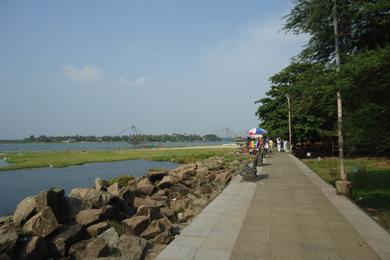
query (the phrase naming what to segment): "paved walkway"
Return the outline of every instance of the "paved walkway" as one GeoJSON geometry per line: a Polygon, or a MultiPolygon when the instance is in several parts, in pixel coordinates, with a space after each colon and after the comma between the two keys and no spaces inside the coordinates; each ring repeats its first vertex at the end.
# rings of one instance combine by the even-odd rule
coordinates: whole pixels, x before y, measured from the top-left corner
{"type": "Polygon", "coordinates": [[[257,184],[251,183],[240,183],[240,177],[234,178],[229,186],[211,203],[204,210],[160,255],[157,259],[310,259],[390,259],[390,235],[380,227],[369,217],[346,198],[335,195],[334,189],[324,182],[320,178],[293,156],[285,153],[277,153],[266,159],[266,165],[259,169],[265,178],[257,184]]]}

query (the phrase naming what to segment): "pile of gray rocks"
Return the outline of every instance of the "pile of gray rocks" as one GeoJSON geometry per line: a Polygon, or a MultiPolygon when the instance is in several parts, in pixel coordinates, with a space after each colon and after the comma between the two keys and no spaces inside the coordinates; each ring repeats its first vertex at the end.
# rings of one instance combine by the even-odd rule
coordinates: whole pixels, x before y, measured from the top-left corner
{"type": "Polygon", "coordinates": [[[149,171],[146,176],[131,180],[124,186],[117,182],[110,185],[108,181],[99,178],[95,179],[95,188],[75,188],[66,196],[63,189],[53,188],[41,192],[35,196],[27,197],[19,203],[13,215],[8,218],[4,217],[0,218],[0,259],[83,259],[105,257],[120,259],[153,259],[179,234],[181,229],[211,201],[216,197],[238,171],[246,162],[239,160],[226,160],[221,157],[215,157],[196,163],[182,165],[175,169],[169,170],[162,169],[149,171]]]}

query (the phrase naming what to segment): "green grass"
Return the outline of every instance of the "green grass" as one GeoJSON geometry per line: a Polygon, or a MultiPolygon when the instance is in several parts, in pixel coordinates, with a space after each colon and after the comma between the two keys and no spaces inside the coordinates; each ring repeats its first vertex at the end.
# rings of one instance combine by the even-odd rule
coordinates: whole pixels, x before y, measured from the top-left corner
{"type": "Polygon", "coordinates": [[[0,167],[0,171],[5,170],[12,170],[28,168],[32,168],[49,167],[50,164],[54,167],[64,167],[72,165],[81,165],[85,163],[100,162],[110,162],[115,161],[140,159],[160,161],[169,161],[181,163],[187,163],[215,156],[222,156],[234,150],[234,148],[168,148],[166,149],[147,149],[125,150],[104,150],[82,151],[70,151],[48,152],[34,152],[12,153],[5,153],[5,157],[9,158],[7,161],[10,165],[0,167]]]}
{"type": "MultiPolygon", "coordinates": [[[[382,158],[357,158],[347,159],[345,163],[348,180],[352,181],[353,191],[353,200],[368,213],[374,217],[380,224],[388,230],[390,230],[390,158],[382,158]]],[[[322,160],[308,159],[302,161],[326,181],[333,185],[337,179],[338,169],[338,162],[336,158],[327,158],[322,160]]]]}

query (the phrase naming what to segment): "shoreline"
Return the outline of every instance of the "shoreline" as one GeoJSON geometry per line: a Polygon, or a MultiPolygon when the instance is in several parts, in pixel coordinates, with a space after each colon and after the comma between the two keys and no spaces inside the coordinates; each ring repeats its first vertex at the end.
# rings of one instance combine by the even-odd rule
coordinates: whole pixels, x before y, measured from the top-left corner
{"type": "Polygon", "coordinates": [[[168,161],[180,163],[187,163],[202,159],[206,159],[210,157],[223,155],[237,148],[237,146],[216,145],[218,146],[195,146],[185,147],[163,148],[141,149],[115,150],[77,150],[65,151],[13,152],[3,153],[8,159],[5,161],[10,165],[4,166],[0,166],[0,171],[8,171],[21,169],[40,168],[52,167],[57,168],[61,168],[76,165],[82,165],[87,163],[106,162],[141,159],[159,161],[168,161]]]}

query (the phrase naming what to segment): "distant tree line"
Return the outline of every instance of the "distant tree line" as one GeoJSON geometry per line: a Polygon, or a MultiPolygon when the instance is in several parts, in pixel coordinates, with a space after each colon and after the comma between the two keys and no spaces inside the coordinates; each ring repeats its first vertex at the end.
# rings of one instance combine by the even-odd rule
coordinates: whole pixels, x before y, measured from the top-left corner
{"type": "MultiPolygon", "coordinates": [[[[41,135],[36,137],[32,134],[30,137],[23,139],[23,142],[29,143],[40,142],[118,142],[122,141],[127,142],[131,140],[131,136],[126,135],[116,136],[96,136],[92,135],[88,136],[79,135],[71,136],[51,136],[41,135]]],[[[221,141],[221,138],[214,134],[208,134],[203,136],[194,134],[182,134],[172,133],[174,134],[149,135],[143,134],[137,135],[137,139],[146,142],[188,142],[207,141],[205,142],[221,141]]]]}
{"type": "Polygon", "coordinates": [[[344,135],[347,151],[352,152],[365,145],[370,150],[379,153],[389,149],[390,143],[390,0],[337,0],[337,9],[338,33],[341,63],[337,72],[335,61],[335,41],[332,15],[335,0],[297,0],[294,7],[286,17],[284,29],[297,34],[304,34],[309,36],[309,41],[302,51],[295,57],[288,66],[270,78],[271,88],[264,97],[256,102],[260,105],[256,113],[261,122],[261,126],[269,130],[272,136],[288,137],[288,111],[286,95],[289,95],[291,102],[293,143],[312,142],[320,141],[327,137],[337,138],[337,121],[336,92],[341,91],[343,101],[344,135]]]}

